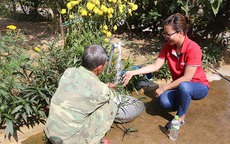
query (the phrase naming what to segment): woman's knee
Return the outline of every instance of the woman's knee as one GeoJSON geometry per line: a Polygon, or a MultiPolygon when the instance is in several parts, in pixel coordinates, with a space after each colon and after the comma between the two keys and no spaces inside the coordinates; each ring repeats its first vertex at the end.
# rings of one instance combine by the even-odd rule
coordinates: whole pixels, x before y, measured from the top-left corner
{"type": "Polygon", "coordinates": [[[166,97],[168,96],[160,95],[162,96],[159,96],[158,102],[161,107],[166,109],[170,109],[172,107],[171,104],[170,100],[166,97]]]}
{"type": "Polygon", "coordinates": [[[186,82],[188,81],[185,82],[181,82],[178,87],[178,91],[181,92],[185,93],[190,91],[189,90],[191,89],[191,82],[186,82]]]}

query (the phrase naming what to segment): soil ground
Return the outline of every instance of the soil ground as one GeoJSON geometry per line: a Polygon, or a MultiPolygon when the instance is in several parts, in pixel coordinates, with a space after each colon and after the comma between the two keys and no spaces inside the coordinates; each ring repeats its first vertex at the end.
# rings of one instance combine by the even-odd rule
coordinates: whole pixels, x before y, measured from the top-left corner
{"type": "MultiPolygon", "coordinates": [[[[211,88],[207,97],[199,101],[192,101],[186,116],[186,124],[181,127],[178,141],[172,142],[167,136],[164,126],[173,116],[175,112],[162,110],[157,103],[157,99],[154,95],[154,89],[149,89],[147,90],[141,89],[138,94],[133,94],[133,96],[138,97],[145,95],[147,97],[144,101],[146,105],[146,109],[135,119],[131,122],[122,125],[114,123],[111,129],[107,134],[106,137],[110,139],[111,143],[112,144],[169,144],[173,143],[184,144],[226,144],[230,143],[230,91],[230,82],[213,73],[207,73],[208,76],[211,82],[211,88]],[[128,131],[124,132],[124,127],[129,128],[134,128],[138,130],[137,132],[130,132],[128,131]]],[[[14,24],[24,32],[27,38],[28,46],[33,47],[38,45],[42,46],[42,42],[49,41],[53,39],[51,31],[46,28],[50,27],[49,23],[38,23],[16,22],[3,19],[0,19],[0,29],[3,33],[7,25],[14,24]]],[[[153,56],[149,46],[144,40],[133,40],[137,43],[139,42],[144,45],[132,49],[128,48],[124,49],[124,57],[129,56],[138,64],[142,64],[147,61],[153,58],[153,56]]],[[[44,137],[43,131],[44,125],[39,125],[29,129],[25,127],[21,129],[23,133],[19,133],[19,143],[26,144],[42,144],[44,137]]],[[[226,65],[218,69],[218,72],[230,78],[230,66],[226,65]]],[[[4,138],[3,133],[0,132],[0,143],[9,144],[18,143],[13,140],[10,141],[4,138]]],[[[161,86],[166,83],[166,81],[153,81],[161,86]]],[[[137,45],[129,45],[133,47],[137,45]]]]}

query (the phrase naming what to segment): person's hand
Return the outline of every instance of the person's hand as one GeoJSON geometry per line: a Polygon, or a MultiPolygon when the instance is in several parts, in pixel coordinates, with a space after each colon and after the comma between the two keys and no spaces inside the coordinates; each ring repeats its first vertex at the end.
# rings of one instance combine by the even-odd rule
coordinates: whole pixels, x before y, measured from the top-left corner
{"type": "Polygon", "coordinates": [[[133,75],[132,71],[127,71],[123,76],[123,81],[122,79],[123,85],[124,86],[126,86],[133,75]]]}
{"type": "Polygon", "coordinates": [[[158,97],[164,92],[164,88],[162,87],[157,89],[156,90],[156,97],[158,97]]]}
{"type": "Polygon", "coordinates": [[[117,86],[116,85],[112,83],[108,83],[106,84],[109,88],[113,88],[117,86]]]}

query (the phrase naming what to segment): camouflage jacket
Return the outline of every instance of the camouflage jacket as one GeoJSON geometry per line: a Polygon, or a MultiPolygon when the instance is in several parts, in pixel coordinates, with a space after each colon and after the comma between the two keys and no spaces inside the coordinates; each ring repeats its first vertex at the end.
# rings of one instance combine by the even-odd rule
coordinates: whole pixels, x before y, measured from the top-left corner
{"type": "Polygon", "coordinates": [[[68,68],[64,73],[60,80],[59,85],[56,91],[51,100],[50,109],[48,118],[46,122],[45,129],[46,136],[54,143],[79,144],[85,144],[87,143],[92,144],[99,143],[100,140],[110,128],[113,122],[117,112],[117,106],[112,100],[115,94],[107,85],[100,81],[96,75],[82,67],[77,68],[68,68]]]}

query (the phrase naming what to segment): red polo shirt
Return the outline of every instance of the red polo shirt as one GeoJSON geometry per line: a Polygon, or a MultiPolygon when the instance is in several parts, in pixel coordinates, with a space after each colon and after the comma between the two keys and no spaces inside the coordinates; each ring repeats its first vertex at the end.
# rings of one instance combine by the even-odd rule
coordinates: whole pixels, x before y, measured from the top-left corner
{"type": "Polygon", "coordinates": [[[172,78],[174,80],[175,80],[183,76],[184,75],[185,67],[188,66],[193,66],[197,67],[197,69],[194,75],[191,80],[193,82],[199,82],[208,86],[209,88],[209,83],[206,76],[204,71],[202,67],[202,52],[199,45],[193,41],[191,40],[186,36],[184,42],[182,46],[181,53],[180,55],[177,55],[176,50],[176,46],[174,45],[170,45],[167,43],[164,45],[158,57],[163,59],[167,60],[170,72],[171,72],[172,78]]]}

